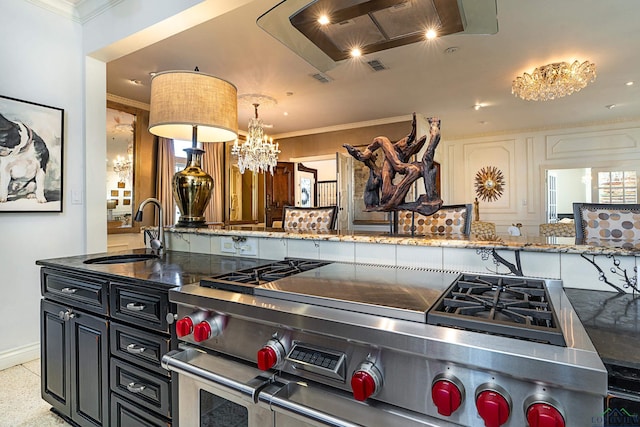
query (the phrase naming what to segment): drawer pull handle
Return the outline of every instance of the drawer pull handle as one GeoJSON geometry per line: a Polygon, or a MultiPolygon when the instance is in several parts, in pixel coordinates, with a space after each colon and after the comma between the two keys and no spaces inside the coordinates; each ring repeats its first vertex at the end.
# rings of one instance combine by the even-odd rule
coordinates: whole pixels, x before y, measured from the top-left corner
{"type": "Polygon", "coordinates": [[[127,384],[127,390],[131,392],[132,393],[141,393],[146,387],[145,385],[141,384],[137,384],[134,382],[130,382],[132,383],[127,384]]]}
{"type": "Polygon", "coordinates": [[[65,313],[65,311],[60,311],[58,315],[59,319],[63,321],[68,321],[76,317],[76,315],[73,311],[72,309],[68,309],[65,313]]]}
{"type": "Polygon", "coordinates": [[[61,292],[65,294],[73,294],[77,292],[77,290],[76,288],[72,288],[66,287],[61,289],[61,292]]]}
{"type": "Polygon", "coordinates": [[[130,343],[126,348],[127,352],[131,353],[132,354],[140,354],[144,352],[145,351],[145,347],[139,346],[133,343],[130,343]]]}
{"type": "Polygon", "coordinates": [[[131,311],[140,311],[144,310],[145,306],[145,304],[132,302],[133,303],[128,303],[126,306],[127,309],[131,311]]]}

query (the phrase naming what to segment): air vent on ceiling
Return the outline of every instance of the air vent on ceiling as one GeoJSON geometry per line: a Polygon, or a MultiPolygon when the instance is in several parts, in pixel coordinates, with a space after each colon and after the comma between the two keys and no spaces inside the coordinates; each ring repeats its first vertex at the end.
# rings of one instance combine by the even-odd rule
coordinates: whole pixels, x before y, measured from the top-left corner
{"type": "Polygon", "coordinates": [[[372,59],[374,60],[367,61],[367,63],[373,71],[377,72],[389,69],[378,59],[372,59]]]}
{"type": "Polygon", "coordinates": [[[322,83],[328,83],[332,80],[330,77],[323,73],[316,73],[311,75],[311,77],[322,83]]]}

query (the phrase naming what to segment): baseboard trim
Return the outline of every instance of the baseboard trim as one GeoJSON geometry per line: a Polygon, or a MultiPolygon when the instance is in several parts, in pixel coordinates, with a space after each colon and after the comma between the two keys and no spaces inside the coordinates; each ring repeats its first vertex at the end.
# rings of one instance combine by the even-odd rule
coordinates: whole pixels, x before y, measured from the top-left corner
{"type": "Polygon", "coordinates": [[[33,344],[27,345],[2,352],[0,352],[0,370],[2,370],[18,365],[31,361],[40,357],[40,345],[38,342],[33,344]]]}

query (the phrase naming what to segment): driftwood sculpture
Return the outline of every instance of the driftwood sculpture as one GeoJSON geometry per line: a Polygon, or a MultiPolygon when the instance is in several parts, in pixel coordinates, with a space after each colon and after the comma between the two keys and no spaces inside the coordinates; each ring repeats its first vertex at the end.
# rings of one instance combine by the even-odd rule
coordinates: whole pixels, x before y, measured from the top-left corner
{"type": "Polygon", "coordinates": [[[430,215],[441,209],[442,201],[436,187],[436,178],[437,170],[434,164],[435,151],[440,140],[440,120],[436,118],[429,118],[430,128],[428,145],[421,160],[410,162],[410,158],[421,150],[427,141],[426,135],[416,141],[416,117],[414,112],[411,133],[404,138],[394,143],[384,136],[377,137],[362,151],[348,144],[343,144],[349,154],[359,161],[363,162],[370,170],[369,177],[365,187],[364,196],[366,211],[384,211],[409,210],[426,215],[430,215]],[[405,199],[413,183],[421,177],[424,179],[425,193],[412,202],[406,202],[405,199]],[[381,166],[376,165],[376,156],[374,152],[379,149],[383,150],[384,160],[381,166]],[[404,176],[399,182],[394,182],[397,173],[404,176]]]}

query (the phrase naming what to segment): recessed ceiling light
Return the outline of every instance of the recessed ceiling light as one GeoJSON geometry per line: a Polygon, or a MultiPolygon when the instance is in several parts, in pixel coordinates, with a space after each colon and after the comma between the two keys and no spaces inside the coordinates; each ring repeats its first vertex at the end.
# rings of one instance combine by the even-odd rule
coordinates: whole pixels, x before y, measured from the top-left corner
{"type": "Polygon", "coordinates": [[[437,32],[433,29],[428,29],[426,32],[425,36],[427,40],[432,40],[436,38],[437,36],[437,32]]]}
{"type": "Polygon", "coordinates": [[[283,114],[284,116],[288,116],[289,113],[285,111],[283,114]]]}
{"type": "Polygon", "coordinates": [[[456,52],[461,48],[454,46],[453,46],[446,48],[444,51],[445,54],[451,54],[456,52]]]}
{"type": "Polygon", "coordinates": [[[321,25],[328,25],[330,22],[330,20],[328,16],[326,15],[321,15],[318,19],[318,23],[321,25]]]}
{"type": "Polygon", "coordinates": [[[132,79],[131,78],[130,83],[136,85],[140,85],[143,83],[140,80],[136,79],[132,79]]]}
{"type": "Polygon", "coordinates": [[[610,104],[605,106],[607,107],[605,108],[612,110],[610,109],[614,109],[616,106],[616,104],[610,104]]]}
{"type": "Polygon", "coordinates": [[[484,125],[488,124],[488,122],[486,121],[480,121],[479,124],[484,125]]]}
{"type": "Polygon", "coordinates": [[[156,72],[149,72],[149,76],[152,77],[153,77],[158,73],[156,72]]]}
{"type": "Polygon", "coordinates": [[[479,103],[478,103],[473,106],[474,110],[478,111],[479,110],[484,107],[485,107],[485,104],[479,103]]]}
{"type": "Polygon", "coordinates": [[[629,81],[625,83],[626,86],[630,86],[634,85],[634,81],[629,81]]]}
{"type": "Polygon", "coordinates": [[[360,48],[353,48],[350,53],[351,57],[358,57],[362,56],[362,52],[360,48]]]}

